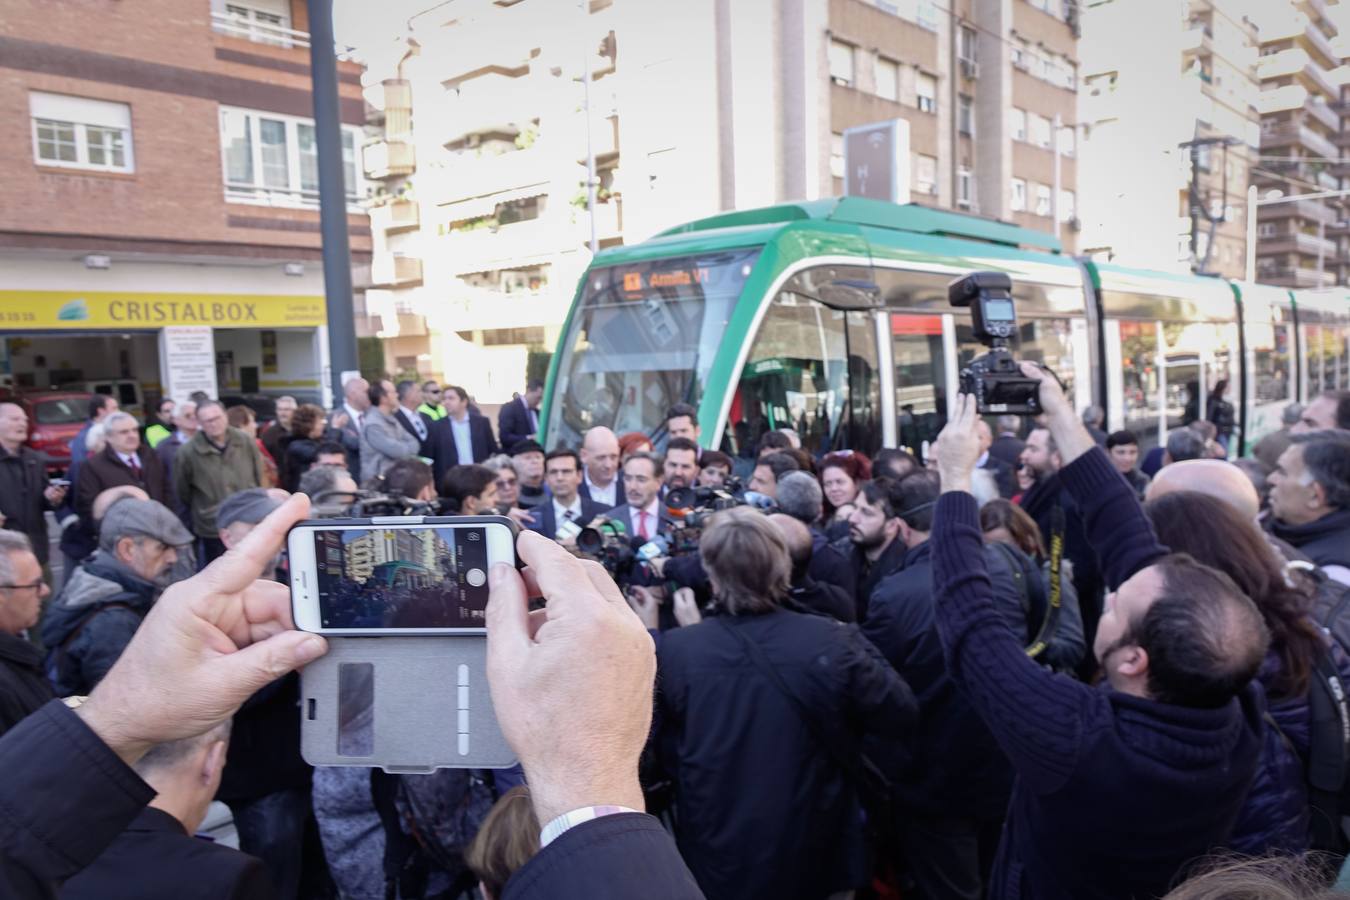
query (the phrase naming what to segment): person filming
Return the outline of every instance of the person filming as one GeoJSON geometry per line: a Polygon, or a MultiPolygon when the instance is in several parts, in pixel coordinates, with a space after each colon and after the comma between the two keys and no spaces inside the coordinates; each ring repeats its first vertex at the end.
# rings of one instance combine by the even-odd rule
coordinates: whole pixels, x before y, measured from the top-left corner
{"type": "Polygon", "coordinates": [[[1035,897],[1039,900],[1123,900],[1164,895],[1187,863],[1224,843],[1237,818],[1258,765],[1264,728],[1259,692],[1251,683],[1265,656],[1270,637],[1259,610],[1226,575],[1160,545],[1133,491],[1079,421],[1056,380],[1023,362],[1021,374],[1035,380],[1061,464],[1057,477],[1078,507],[1108,590],[1093,648],[1106,679],[1099,689],[1052,674],[1027,657],[1021,640],[999,619],[983,556],[977,504],[969,489],[979,449],[974,398],[963,394],[936,445],[942,489],[931,532],[938,627],[952,676],[1007,755],[1017,776],[991,879],[989,898],[1035,897]]]}

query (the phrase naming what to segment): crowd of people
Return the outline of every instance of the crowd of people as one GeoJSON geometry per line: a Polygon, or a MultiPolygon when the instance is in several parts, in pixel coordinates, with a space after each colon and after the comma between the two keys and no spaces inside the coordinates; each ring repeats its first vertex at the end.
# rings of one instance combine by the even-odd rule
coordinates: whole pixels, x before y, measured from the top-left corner
{"type": "Polygon", "coordinates": [[[1238,460],[1223,400],[1142,455],[1139,434],[1104,431],[1099,408],[1076,414],[1054,381],[1026,368],[1041,384],[1042,418],[979,418],[967,397],[926,457],[905,450],[808,452],[791,429],[769,431],[736,457],[703,446],[696,409],[677,403],[653,438],[593,426],[574,448],[539,443],[539,383],[502,408],[495,429],[462,388],[431,382],[349,379],[335,410],[279,398],[273,422],[207,397],[160,404],[145,424],[96,395],[64,481],[51,481],[26,439],[23,409],[0,406],[0,736],[71,732],[49,700],[101,695],[169,599],[208,593],[248,552],[264,578],[285,582],[278,520],[299,517],[292,493],[341,508],[366,492],[437,502],[449,512],[506,515],[530,533],[519,546],[550,606],[597,603],[596,636],[530,638],[525,581],[494,571],[488,619],[489,673],[504,732],[522,758],[517,769],[395,776],[306,765],[299,755],[299,677],[283,665],[195,730],[183,730],[132,761],[139,805],[95,852],[68,852],[61,896],[184,896],[182,878],[213,881],[248,897],[636,896],[681,897],[1129,898],[1258,896],[1204,892],[1198,885],[1272,879],[1299,897],[1330,889],[1349,846],[1341,825],[1350,761],[1350,615],[1350,403],[1349,393],[1286,408],[1282,426],[1238,460]],[[241,853],[190,839],[213,797],[230,805],[241,853]],[[571,568],[586,527],[602,529],[630,551],[604,556],[610,572],[571,568]],[[595,736],[541,741],[541,722],[624,735],[599,748],[595,736]],[[567,654],[575,673],[532,682],[528,662],[567,654]],[[606,627],[624,635],[625,653],[575,656],[606,627]],[[57,513],[64,567],[53,584],[46,512],[57,513]],[[590,691],[587,708],[551,709],[567,700],[572,676],[590,691]],[[707,509],[669,502],[686,488],[702,489],[707,509]],[[1222,856],[1285,859],[1267,872],[1222,856]],[[601,890],[607,868],[628,890],[601,890]]]}

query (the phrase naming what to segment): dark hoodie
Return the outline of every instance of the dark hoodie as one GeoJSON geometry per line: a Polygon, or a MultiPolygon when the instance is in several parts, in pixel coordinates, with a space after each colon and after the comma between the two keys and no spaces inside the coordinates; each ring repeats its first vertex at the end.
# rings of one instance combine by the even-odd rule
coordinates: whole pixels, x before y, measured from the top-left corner
{"type": "Polygon", "coordinates": [[[1350,568],[1350,508],[1342,508],[1314,521],[1300,525],[1289,525],[1272,518],[1267,523],[1272,534],[1294,546],[1320,566],[1338,566],[1350,568]]]}
{"type": "Polygon", "coordinates": [[[160,592],[156,585],[143,579],[128,567],[100,549],[75,571],[47,610],[41,628],[42,643],[48,648],[47,669],[59,697],[87,695],[118,659],[160,592]]]}
{"type": "MultiPolygon", "coordinates": [[[[1189,708],[1088,686],[1049,672],[1027,659],[1020,642],[996,616],[992,587],[982,556],[977,504],[968,493],[947,493],[939,500],[931,539],[938,624],[950,672],[1008,756],[1017,775],[988,897],[1042,900],[1137,900],[1164,895],[1187,863],[1223,845],[1237,819],[1257,767],[1263,732],[1261,689],[1253,684],[1217,710],[1189,708]]],[[[1113,468],[1102,450],[1094,448],[1060,472],[1061,481],[1079,505],[1092,545],[1100,551],[1105,579],[1112,589],[1164,555],[1131,488],[1113,468]]]]}

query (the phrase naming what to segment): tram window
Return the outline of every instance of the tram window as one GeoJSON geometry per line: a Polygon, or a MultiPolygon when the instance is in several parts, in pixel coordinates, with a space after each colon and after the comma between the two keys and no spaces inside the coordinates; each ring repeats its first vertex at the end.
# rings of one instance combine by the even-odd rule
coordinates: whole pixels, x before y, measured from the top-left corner
{"type": "Polygon", "coordinates": [[[1120,321],[1124,427],[1136,436],[1142,453],[1158,445],[1158,410],[1159,376],[1157,368],[1157,330],[1154,322],[1120,321]]]}
{"type": "MultiPolygon", "coordinates": [[[[1074,394],[1075,371],[1073,361],[1071,322],[1067,319],[1031,318],[1020,316],[1018,334],[1013,343],[1012,352],[1018,359],[1041,364],[1055,372],[1063,383],[1066,395],[1071,398],[1074,394]]],[[[974,339],[970,321],[957,318],[956,335],[958,347],[958,370],[980,355],[987,352],[988,348],[974,339]]]]}
{"type": "Polygon", "coordinates": [[[894,378],[898,444],[916,455],[921,454],[925,442],[931,444],[946,423],[946,363],[944,350],[942,315],[909,315],[896,313],[890,316],[895,374],[894,378]]]}
{"type": "Polygon", "coordinates": [[[872,456],[880,448],[882,440],[880,420],[882,399],[880,395],[879,364],[874,316],[869,312],[852,311],[846,314],[847,320],[850,414],[847,447],[872,456]]]}
{"type": "Polygon", "coordinates": [[[1292,397],[1290,370],[1290,334],[1288,325],[1249,324],[1246,329],[1254,360],[1254,386],[1255,402],[1258,404],[1289,401],[1292,397]]]}
{"type": "Polygon", "coordinates": [[[725,451],[749,457],[765,431],[791,426],[799,433],[804,450],[817,454],[842,446],[848,433],[841,427],[849,402],[849,362],[845,312],[831,309],[804,296],[785,291],[779,294],[768,309],[753,344],[733,398],[723,445],[725,451]]]}

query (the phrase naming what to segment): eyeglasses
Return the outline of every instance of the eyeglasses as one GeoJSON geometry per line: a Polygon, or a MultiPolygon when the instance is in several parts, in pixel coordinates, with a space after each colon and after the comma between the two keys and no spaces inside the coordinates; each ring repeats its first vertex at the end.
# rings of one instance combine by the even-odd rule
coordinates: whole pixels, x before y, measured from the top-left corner
{"type": "Polygon", "coordinates": [[[40,579],[32,583],[26,584],[0,584],[0,589],[15,590],[23,590],[27,589],[40,590],[44,585],[44,581],[40,579]]]}

